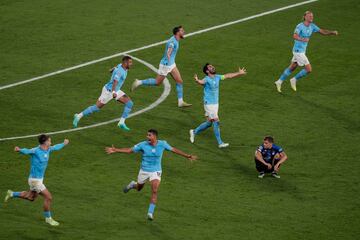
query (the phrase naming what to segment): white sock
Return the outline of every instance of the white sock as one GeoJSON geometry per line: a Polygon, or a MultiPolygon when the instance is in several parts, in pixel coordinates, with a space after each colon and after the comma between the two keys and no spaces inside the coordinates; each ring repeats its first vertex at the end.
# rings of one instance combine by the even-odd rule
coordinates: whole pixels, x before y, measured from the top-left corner
{"type": "Polygon", "coordinates": [[[183,103],[183,99],[181,98],[179,99],[178,100],[178,105],[181,105],[183,103]]]}
{"type": "Polygon", "coordinates": [[[125,122],[125,118],[120,118],[120,119],[119,123],[122,124],[126,123],[125,122]]]}
{"type": "Polygon", "coordinates": [[[138,86],[142,85],[144,83],[140,80],[136,80],[138,86]]]}
{"type": "Polygon", "coordinates": [[[283,81],[279,79],[279,80],[276,81],[276,83],[278,83],[282,84],[283,82],[283,81]]]}
{"type": "Polygon", "coordinates": [[[83,117],[83,113],[82,112],[78,114],[77,115],[78,119],[81,119],[83,117]]]}

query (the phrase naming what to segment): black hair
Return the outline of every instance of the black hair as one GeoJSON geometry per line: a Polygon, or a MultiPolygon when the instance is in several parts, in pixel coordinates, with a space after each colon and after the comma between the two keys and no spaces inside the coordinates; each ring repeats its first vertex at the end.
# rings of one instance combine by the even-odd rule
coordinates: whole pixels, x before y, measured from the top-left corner
{"type": "Polygon", "coordinates": [[[175,35],[179,32],[182,27],[181,25],[179,26],[177,26],[173,28],[173,34],[175,35]]]}
{"type": "Polygon", "coordinates": [[[127,60],[133,59],[129,56],[125,56],[122,58],[122,62],[129,61],[127,60]]]}
{"type": "Polygon", "coordinates": [[[274,138],[271,136],[265,136],[264,139],[264,141],[267,141],[271,143],[274,143],[274,138]]]}
{"type": "Polygon", "coordinates": [[[211,63],[206,63],[203,68],[203,70],[204,74],[208,75],[207,70],[208,72],[208,67],[210,64],[211,63]]]}
{"type": "Polygon", "coordinates": [[[151,133],[157,137],[158,135],[158,131],[154,129],[150,129],[149,131],[148,129],[148,133],[151,133]]]}
{"type": "Polygon", "coordinates": [[[40,144],[43,144],[51,137],[45,134],[42,134],[38,136],[38,140],[40,144]]]}

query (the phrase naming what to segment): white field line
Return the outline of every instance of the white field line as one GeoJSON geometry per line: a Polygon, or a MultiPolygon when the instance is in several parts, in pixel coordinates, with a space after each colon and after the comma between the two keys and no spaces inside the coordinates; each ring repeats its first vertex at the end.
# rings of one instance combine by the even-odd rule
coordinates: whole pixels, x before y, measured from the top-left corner
{"type": "MultiPolygon", "coordinates": [[[[154,108],[164,101],[170,93],[171,87],[171,86],[167,78],[166,77],[163,83],[164,87],[164,89],[160,97],[154,102],[148,106],[142,109],[132,113],[129,116],[129,118],[141,114],[150,110],[154,108]]],[[[111,120],[94,124],[82,127],[76,128],[57,131],[45,133],[49,135],[53,135],[71,132],[78,131],[86,129],[93,128],[109,124],[120,120],[120,118],[116,118],[111,120]]],[[[10,137],[4,138],[0,138],[0,142],[3,141],[28,138],[35,137],[41,134],[42,133],[37,133],[39,134],[34,134],[22,136],[10,137]]],[[[152,70],[157,73],[157,69],[154,66],[147,62],[138,58],[131,56],[133,59],[143,64],[152,70]]],[[[120,128],[119,131],[121,131],[120,128]]]]}
{"type": "MultiPolygon", "coordinates": [[[[151,44],[141,47],[129,50],[111,55],[77,65],[59,70],[54,72],[49,73],[29,79],[10,84],[2,86],[0,86],[0,90],[9,88],[28,83],[59,74],[77,69],[104,61],[117,57],[146,49],[161,45],[167,42],[166,40],[162,41],[151,44]]],[[[272,10],[264,12],[244,18],[222,24],[200,30],[184,35],[188,37],[200,34],[217,29],[222,28],[239,23],[267,15],[293,8],[303,5],[318,1],[319,0],[307,0],[309,1],[298,2],[300,3],[293,4],[272,10]]]]}

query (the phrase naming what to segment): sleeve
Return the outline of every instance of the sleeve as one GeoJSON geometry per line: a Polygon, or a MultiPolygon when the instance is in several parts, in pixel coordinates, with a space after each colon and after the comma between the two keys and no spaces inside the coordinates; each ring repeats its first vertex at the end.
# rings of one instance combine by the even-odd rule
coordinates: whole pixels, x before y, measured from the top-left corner
{"type": "Polygon", "coordinates": [[[312,25],[312,31],[316,33],[320,31],[320,29],[317,25],[313,24],[312,25]]]}
{"type": "Polygon", "coordinates": [[[278,153],[282,153],[283,151],[282,147],[278,146],[277,145],[277,149],[276,149],[278,153]]]}
{"type": "Polygon", "coordinates": [[[22,154],[26,155],[30,155],[35,154],[35,148],[29,149],[25,148],[21,148],[19,152],[22,154]]]}
{"type": "Polygon", "coordinates": [[[134,145],[132,149],[133,151],[133,152],[137,153],[142,151],[142,143],[137,143],[139,144],[134,145]]]}
{"type": "Polygon", "coordinates": [[[297,25],[294,31],[294,34],[298,34],[299,35],[301,31],[301,29],[300,25],[301,24],[297,25]]]}
{"type": "Polygon", "coordinates": [[[167,142],[168,141],[164,141],[163,144],[163,145],[165,149],[165,150],[170,151],[172,151],[173,147],[172,149],[172,145],[171,147],[167,142]]]}
{"type": "Polygon", "coordinates": [[[262,145],[260,145],[257,149],[256,151],[261,153],[263,149],[264,149],[262,145]]]}
{"type": "Polygon", "coordinates": [[[119,81],[121,77],[122,74],[120,70],[115,70],[115,74],[113,79],[117,81],[119,81]]]}
{"type": "Polygon", "coordinates": [[[172,40],[170,43],[169,41],[168,48],[174,48],[175,46],[175,44],[172,40]]]}
{"type": "Polygon", "coordinates": [[[57,151],[62,149],[65,145],[64,143],[60,143],[62,144],[57,144],[53,146],[50,147],[50,151],[52,152],[53,151],[57,151]]]}

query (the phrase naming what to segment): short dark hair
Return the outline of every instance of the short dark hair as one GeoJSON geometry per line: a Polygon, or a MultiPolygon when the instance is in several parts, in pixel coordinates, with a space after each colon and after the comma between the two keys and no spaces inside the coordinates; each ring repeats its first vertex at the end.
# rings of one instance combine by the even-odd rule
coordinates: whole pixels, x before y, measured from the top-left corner
{"type": "Polygon", "coordinates": [[[173,28],[173,34],[175,35],[179,32],[181,28],[183,28],[181,25],[179,26],[177,26],[173,28]]]}
{"type": "Polygon", "coordinates": [[[154,129],[150,129],[149,131],[148,129],[148,133],[151,133],[157,137],[158,135],[158,131],[154,129]]]}
{"type": "Polygon", "coordinates": [[[122,62],[129,61],[127,60],[133,59],[129,56],[125,56],[122,58],[122,62]]]}
{"type": "Polygon", "coordinates": [[[203,68],[204,75],[205,73],[207,76],[208,72],[207,74],[208,68],[208,67],[210,64],[211,63],[206,63],[203,68]]]}
{"type": "Polygon", "coordinates": [[[267,141],[271,143],[274,143],[274,138],[271,136],[265,136],[264,139],[264,141],[267,141]]]}
{"type": "Polygon", "coordinates": [[[42,134],[38,136],[38,140],[40,144],[43,144],[51,137],[45,134],[42,134]]]}

